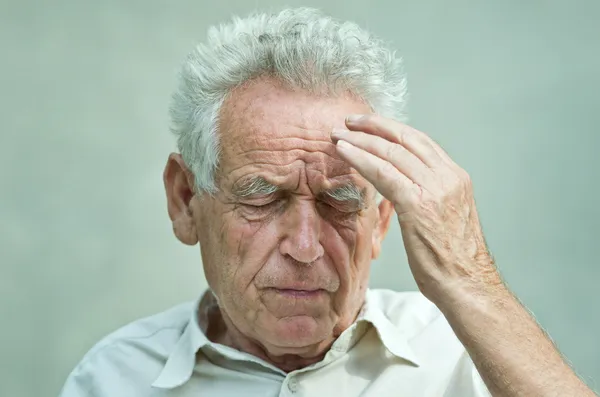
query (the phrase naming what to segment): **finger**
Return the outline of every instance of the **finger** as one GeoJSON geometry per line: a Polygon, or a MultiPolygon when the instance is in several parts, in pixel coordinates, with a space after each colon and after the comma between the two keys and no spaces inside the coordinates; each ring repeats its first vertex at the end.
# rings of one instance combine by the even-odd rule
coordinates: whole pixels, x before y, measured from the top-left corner
{"type": "Polygon", "coordinates": [[[402,145],[420,159],[423,163],[432,168],[440,167],[446,163],[449,156],[444,156],[443,150],[426,134],[400,122],[373,114],[369,115],[364,115],[357,118],[351,116],[347,118],[346,123],[349,130],[359,130],[371,134],[379,136],[383,138],[402,145]]]}
{"type": "Polygon", "coordinates": [[[432,187],[433,177],[432,169],[425,164],[416,156],[401,145],[387,140],[378,136],[368,134],[358,131],[352,131],[341,129],[333,129],[331,136],[333,141],[342,140],[350,143],[353,145],[390,163],[413,182],[429,190],[432,187]]]}
{"type": "Polygon", "coordinates": [[[396,205],[396,210],[400,213],[402,208],[417,201],[421,192],[420,187],[411,180],[390,163],[374,155],[343,140],[339,140],[335,146],[340,156],[346,161],[364,177],[386,198],[396,205]]]}

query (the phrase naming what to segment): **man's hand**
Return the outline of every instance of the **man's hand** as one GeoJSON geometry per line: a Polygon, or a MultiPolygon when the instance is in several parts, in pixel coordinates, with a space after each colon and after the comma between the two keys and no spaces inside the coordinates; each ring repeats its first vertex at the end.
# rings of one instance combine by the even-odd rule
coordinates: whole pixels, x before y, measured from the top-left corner
{"type": "Polygon", "coordinates": [[[332,133],[339,155],[375,186],[377,190],[393,203],[398,216],[411,271],[422,293],[438,306],[469,354],[492,395],[496,397],[595,396],[566,364],[552,343],[525,309],[503,284],[487,249],[476,210],[469,176],[427,135],[406,125],[374,115],[370,115],[345,121],[349,130],[336,130],[332,133]]]}
{"type": "Polygon", "coordinates": [[[374,115],[367,115],[355,120],[346,120],[348,130],[334,130],[331,137],[338,141],[337,148],[341,156],[374,185],[377,190],[393,203],[400,224],[411,271],[421,292],[438,305],[451,300],[449,294],[477,293],[495,288],[502,288],[502,284],[486,245],[476,210],[470,176],[453,161],[438,144],[425,134],[404,124],[374,115]]]}

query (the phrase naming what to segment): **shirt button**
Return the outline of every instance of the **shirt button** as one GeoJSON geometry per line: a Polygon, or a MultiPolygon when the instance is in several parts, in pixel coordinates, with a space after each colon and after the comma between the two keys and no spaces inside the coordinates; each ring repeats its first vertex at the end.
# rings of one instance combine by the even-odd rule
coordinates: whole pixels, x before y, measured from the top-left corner
{"type": "Polygon", "coordinates": [[[297,379],[291,377],[288,383],[288,389],[293,393],[295,393],[296,392],[298,388],[298,384],[297,379]]]}

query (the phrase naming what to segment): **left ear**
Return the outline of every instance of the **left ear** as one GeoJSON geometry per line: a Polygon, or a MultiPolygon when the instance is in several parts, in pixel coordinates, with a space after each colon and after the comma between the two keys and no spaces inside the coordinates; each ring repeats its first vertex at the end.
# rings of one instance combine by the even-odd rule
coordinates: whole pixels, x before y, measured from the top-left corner
{"type": "Polygon", "coordinates": [[[378,207],[378,215],[377,222],[373,231],[372,238],[372,259],[375,259],[380,255],[382,243],[389,229],[391,219],[394,212],[394,207],[390,201],[384,198],[383,198],[378,207]]]}

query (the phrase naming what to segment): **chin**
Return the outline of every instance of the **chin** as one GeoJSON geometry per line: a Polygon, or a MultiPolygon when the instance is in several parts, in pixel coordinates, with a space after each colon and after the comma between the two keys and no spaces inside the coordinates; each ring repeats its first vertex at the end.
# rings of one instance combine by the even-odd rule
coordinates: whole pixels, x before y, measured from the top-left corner
{"type": "Polygon", "coordinates": [[[275,320],[275,324],[265,327],[269,339],[267,342],[278,347],[291,348],[301,348],[319,344],[332,337],[332,326],[328,326],[327,321],[309,316],[298,315],[275,320]]]}

